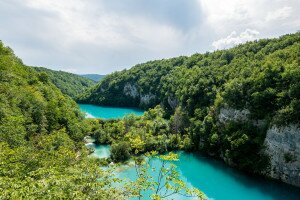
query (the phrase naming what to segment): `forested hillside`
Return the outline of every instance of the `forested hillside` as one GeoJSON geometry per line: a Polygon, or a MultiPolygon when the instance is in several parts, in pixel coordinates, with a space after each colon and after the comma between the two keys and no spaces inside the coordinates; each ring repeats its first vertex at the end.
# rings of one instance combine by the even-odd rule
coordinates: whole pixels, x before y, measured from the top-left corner
{"type": "Polygon", "coordinates": [[[86,89],[96,84],[96,81],[91,80],[91,79],[74,74],[62,71],[56,71],[48,69],[41,67],[35,67],[34,69],[38,72],[44,72],[48,75],[51,82],[55,84],[55,86],[59,88],[62,92],[63,93],[75,99],[78,95],[83,93],[86,89]]]}
{"type": "Polygon", "coordinates": [[[87,160],[87,153],[81,141],[88,129],[88,123],[83,120],[83,116],[80,112],[78,107],[72,99],[64,95],[51,82],[47,73],[43,72],[37,73],[33,68],[25,66],[20,59],[16,57],[11,49],[3,45],[0,40],[0,199],[85,199],[89,198],[94,199],[114,199],[114,195],[117,195],[113,188],[106,187],[101,180],[105,179],[107,184],[110,184],[105,173],[101,171],[96,161],[91,159],[87,160]]]}
{"type": "Polygon", "coordinates": [[[165,118],[170,119],[171,134],[188,135],[192,149],[204,151],[211,155],[220,157],[229,164],[244,170],[260,173],[268,168],[269,164],[267,156],[262,152],[267,129],[273,125],[300,124],[300,33],[286,35],[275,39],[264,39],[243,44],[227,50],[221,50],[210,53],[192,55],[191,57],[182,57],[152,61],[134,66],[130,69],[108,75],[96,86],[80,98],[81,102],[103,105],[118,106],[132,106],[146,108],[153,107],[160,104],[165,112],[165,118]],[[227,116],[232,116],[228,120],[227,116]]]}
{"type": "Polygon", "coordinates": [[[105,76],[106,75],[92,74],[82,74],[84,75],[79,75],[81,76],[95,81],[98,82],[104,78],[105,76]]]}
{"type": "MultiPolygon", "coordinates": [[[[51,81],[48,74],[43,70],[37,72],[34,68],[24,65],[20,59],[16,57],[11,49],[7,47],[0,41],[0,199],[109,199],[126,199],[134,197],[143,198],[142,191],[151,190],[151,196],[156,199],[160,199],[162,187],[152,179],[146,180],[148,167],[140,160],[136,169],[140,171],[137,181],[126,182],[113,176],[113,171],[109,169],[104,170],[99,167],[108,163],[110,158],[102,160],[88,156],[91,152],[83,143],[84,136],[91,134],[101,125],[102,121],[85,119],[76,103],[69,97],[61,92],[51,81]],[[117,186],[115,182],[123,184],[117,186]]],[[[190,189],[180,180],[175,168],[168,168],[170,175],[163,175],[168,183],[172,184],[164,195],[169,196],[181,192],[203,200],[203,194],[195,188],[190,189]]],[[[164,162],[178,159],[175,153],[158,157],[164,162]]],[[[168,170],[162,166],[159,170],[168,170]]]]}

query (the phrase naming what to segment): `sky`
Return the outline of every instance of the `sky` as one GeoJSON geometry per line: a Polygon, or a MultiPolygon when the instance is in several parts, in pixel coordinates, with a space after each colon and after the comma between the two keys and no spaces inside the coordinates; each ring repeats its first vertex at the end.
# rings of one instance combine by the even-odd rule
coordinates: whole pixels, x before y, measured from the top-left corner
{"type": "Polygon", "coordinates": [[[152,60],[174,57],[182,55],[189,55],[228,48],[241,43],[262,38],[271,38],[290,33],[294,33],[300,30],[300,0],[0,0],[0,39],[6,45],[11,47],[17,56],[21,58],[25,64],[32,66],[41,66],[56,70],[61,70],[79,74],[95,73],[100,74],[107,74],[117,70],[128,69],[136,64],[152,60]]]}

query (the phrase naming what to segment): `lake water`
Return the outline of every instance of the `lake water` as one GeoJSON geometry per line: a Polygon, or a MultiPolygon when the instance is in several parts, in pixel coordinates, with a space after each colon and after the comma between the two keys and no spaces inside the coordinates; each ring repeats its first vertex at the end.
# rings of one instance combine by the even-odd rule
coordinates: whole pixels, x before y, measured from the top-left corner
{"type": "MultiPolygon", "coordinates": [[[[209,199],[222,200],[300,200],[300,188],[293,187],[285,184],[267,180],[260,178],[246,175],[229,167],[220,161],[193,153],[179,152],[180,160],[174,163],[178,166],[177,170],[181,173],[181,179],[188,183],[189,186],[196,187],[204,192],[209,199]]],[[[129,166],[122,171],[117,175],[122,178],[128,178],[134,180],[136,177],[136,173],[134,168],[129,166]]],[[[96,147],[96,155],[100,157],[106,157],[109,150],[109,146],[97,145],[96,147]]],[[[160,162],[156,159],[152,159],[150,163],[153,166],[158,168],[160,166],[160,162]]],[[[187,199],[180,196],[175,196],[174,199],[187,199]]],[[[153,174],[155,178],[157,176],[153,174]]]]}
{"type": "Polygon", "coordinates": [[[90,155],[98,158],[108,158],[110,155],[110,145],[97,145],[93,143],[89,143],[85,145],[88,146],[86,147],[93,148],[95,151],[90,155]]]}
{"type": "Polygon", "coordinates": [[[99,106],[88,104],[79,104],[80,108],[81,111],[85,113],[87,118],[93,118],[112,119],[123,118],[125,115],[132,114],[139,116],[143,115],[144,111],[139,109],[134,108],[114,107],[99,106]]]}

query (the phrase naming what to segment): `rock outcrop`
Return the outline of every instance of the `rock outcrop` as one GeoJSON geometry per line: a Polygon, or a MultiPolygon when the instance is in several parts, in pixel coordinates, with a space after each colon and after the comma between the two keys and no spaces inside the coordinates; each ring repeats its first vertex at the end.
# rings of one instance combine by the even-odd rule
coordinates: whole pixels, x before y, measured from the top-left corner
{"type": "Polygon", "coordinates": [[[149,93],[150,94],[140,95],[140,105],[143,106],[143,105],[146,106],[151,104],[152,100],[154,100],[156,97],[156,95],[149,93]]]}
{"type": "Polygon", "coordinates": [[[218,119],[220,123],[226,123],[228,121],[247,121],[249,117],[250,112],[247,109],[239,110],[232,108],[221,108],[219,114],[218,119]]]}
{"type": "Polygon", "coordinates": [[[129,84],[131,83],[126,83],[126,85],[124,87],[123,91],[126,96],[131,96],[129,97],[135,98],[139,97],[139,93],[137,87],[134,85],[129,84]]]}
{"type": "Polygon", "coordinates": [[[289,125],[280,127],[276,126],[272,126],[268,131],[265,139],[266,153],[269,155],[271,168],[269,174],[269,176],[275,179],[278,179],[286,183],[300,187],[300,130],[299,125],[289,125]]]}
{"type": "Polygon", "coordinates": [[[141,94],[138,90],[137,86],[135,85],[129,84],[131,83],[126,83],[124,87],[123,92],[125,95],[135,99],[138,99],[139,101],[139,105],[136,105],[142,107],[147,107],[152,104],[152,102],[156,99],[156,95],[151,93],[143,94],[141,94]]]}
{"type": "Polygon", "coordinates": [[[174,97],[168,96],[168,99],[167,100],[170,107],[174,110],[175,110],[175,109],[178,105],[179,104],[178,100],[174,97]]]}
{"type": "MultiPolygon", "coordinates": [[[[275,125],[269,127],[266,133],[266,137],[264,143],[265,147],[264,152],[269,156],[270,160],[270,170],[267,172],[262,172],[266,175],[270,177],[292,185],[300,187],[300,125],[291,124],[289,125],[279,127],[275,125]]],[[[250,113],[248,109],[239,110],[232,108],[221,108],[218,116],[218,120],[222,125],[230,121],[241,122],[250,122],[254,125],[259,127],[263,127],[267,124],[265,120],[257,120],[249,119],[250,113]]]]}

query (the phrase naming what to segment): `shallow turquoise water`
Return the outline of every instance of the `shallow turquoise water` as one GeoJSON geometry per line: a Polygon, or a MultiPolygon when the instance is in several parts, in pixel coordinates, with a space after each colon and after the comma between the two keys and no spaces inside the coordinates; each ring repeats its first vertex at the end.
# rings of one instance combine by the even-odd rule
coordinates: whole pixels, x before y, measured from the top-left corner
{"type": "Polygon", "coordinates": [[[94,149],[95,150],[91,155],[98,158],[108,158],[110,155],[110,145],[96,145],[93,143],[89,143],[85,145],[87,146],[94,149]]]}
{"type": "MultiPolygon", "coordinates": [[[[174,163],[179,167],[177,168],[181,175],[181,179],[187,182],[189,186],[196,187],[204,192],[209,199],[222,200],[300,200],[300,188],[293,187],[288,185],[256,177],[246,175],[229,167],[220,161],[193,153],[179,152],[180,160],[174,163]]],[[[128,167],[127,169],[119,173],[118,176],[122,178],[128,178],[132,180],[136,179],[136,173],[134,167],[128,167]]],[[[150,162],[152,166],[159,168],[160,162],[153,158],[150,162]]],[[[173,196],[174,199],[187,199],[180,196],[173,196]]],[[[94,148],[102,149],[101,145],[94,148]]],[[[155,178],[158,174],[152,174],[155,178]]],[[[105,148],[109,148],[106,145],[105,148]]],[[[103,155],[97,154],[101,156],[103,155]]]]}
{"type": "Polygon", "coordinates": [[[123,118],[125,115],[132,114],[139,116],[143,115],[144,111],[139,109],[134,108],[114,107],[99,106],[88,104],[79,104],[80,108],[81,111],[85,113],[87,118],[93,118],[112,119],[123,118]]]}

